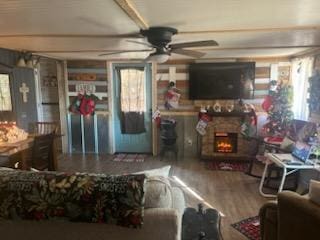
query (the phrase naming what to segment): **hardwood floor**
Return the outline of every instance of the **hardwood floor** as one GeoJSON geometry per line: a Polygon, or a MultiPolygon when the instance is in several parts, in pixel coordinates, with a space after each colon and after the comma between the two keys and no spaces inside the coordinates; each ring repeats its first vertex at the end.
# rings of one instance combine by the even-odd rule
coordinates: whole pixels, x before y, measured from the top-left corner
{"type": "MultiPolygon", "coordinates": [[[[155,168],[167,165],[172,165],[171,176],[176,176],[199,195],[208,203],[225,215],[222,219],[222,232],[224,240],[246,240],[247,238],[233,228],[229,225],[245,218],[257,215],[260,207],[267,200],[260,196],[258,192],[259,179],[251,177],[241,172],[213,171],[205,169],[204,163],[194,159],[181,159],[177,162],[173,160],[161,161],[157,158],[150,157],[143,162],[135,163],[113,162],[111,155],[80,155],[75,154],[71,155],[65,155],[60,161],[58,167],[59,171],[80,171],[115,174],[128,173],[155,168]]],[[[196,207],[200,201],[188,192],[185,191],[187,206],[196,207]]]]}

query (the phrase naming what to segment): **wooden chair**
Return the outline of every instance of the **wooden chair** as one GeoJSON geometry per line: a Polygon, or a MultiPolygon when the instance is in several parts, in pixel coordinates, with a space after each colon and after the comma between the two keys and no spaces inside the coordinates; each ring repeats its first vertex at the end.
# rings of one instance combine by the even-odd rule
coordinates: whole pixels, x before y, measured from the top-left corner
{"type": "Polygon", "coordinates": [[[51,171],[55,170],[53,159],[54,159],[53,153],[54,149],[53,148],[54,139],[54,135],[52,132],[51,134],[47,134],[39,135],[35,136],[34,141],[33,149],[32,150],[31,167],[37,170],[47,170],[51,171]]]}
{"type": "Polygon", "coordinates": [[[57,122],[36,122],[32,124],[32,132],[37,135],[49,134],[53,133],[56,134],[58,133],[59,125],[57,122]]]}

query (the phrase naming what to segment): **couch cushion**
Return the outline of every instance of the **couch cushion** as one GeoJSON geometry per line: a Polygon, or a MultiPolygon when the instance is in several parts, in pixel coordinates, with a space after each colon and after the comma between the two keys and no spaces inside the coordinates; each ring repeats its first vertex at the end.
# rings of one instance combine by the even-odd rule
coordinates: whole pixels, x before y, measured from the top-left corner
{"type": "Polygon", "coordinates": [[[311,201],[319,205],[320,205],[320,183],[319,181],[311,180],[310,179],[309,193],[309,197],[311,201]]]}
{"type": "Polygon", "coordinates": [[[76,173],[72,174],[53,172],[10,171],[0,171],[0,218],[5,219],[23,219],[38,220],[51,219],[87,222],[112,223],[123,226],[132,227],[137,227],[141,226],[143,219],[144,189],[145,175],[122,175],[116,176],[101,174],[76,173]]]}
{"type": "Polygon", "coordinates": [[[172,196],[172,207],[178,211],[180,217],[182,217],[183,214],[186,207],[185,205],[185,201],[184,194],[180,187],[173,187],[171,188],[172,196]]]}
{"type": "Polygon", "coordinates": [[[12,171],[16,169],[5,167],[0,167],[0,171],[12,171]]]}
{"type": "Polygon", "coordinates": [[[145,203],[145,208],[172,208],[172,195],[170,183],[168,179],[164,177],[158,176],[153,176],[155,177],[151,177],[147,178],[146,186],[145,203]]]}

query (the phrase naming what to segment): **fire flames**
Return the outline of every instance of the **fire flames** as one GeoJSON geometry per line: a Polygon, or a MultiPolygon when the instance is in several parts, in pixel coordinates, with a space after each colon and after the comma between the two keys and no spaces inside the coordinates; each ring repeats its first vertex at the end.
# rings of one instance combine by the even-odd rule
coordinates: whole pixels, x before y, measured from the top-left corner
{"type": "Polygon", "coordinates": [[[220,141],[222,142],[218,142],[217,144],[217,148],[218,152],[232,152],[232,144],[229,144],[231,143],[220,141]]]}

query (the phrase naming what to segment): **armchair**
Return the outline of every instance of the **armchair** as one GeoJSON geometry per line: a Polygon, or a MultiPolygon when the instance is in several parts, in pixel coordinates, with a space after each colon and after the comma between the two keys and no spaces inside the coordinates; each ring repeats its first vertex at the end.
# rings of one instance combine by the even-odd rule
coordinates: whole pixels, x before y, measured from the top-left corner
{"type": "Polygon", "coordinates": [[[320,225],[320,206],[310,200],[308,196],[302,196],[294,192],[285,191],[278,194],[278,201],[270,201],[263,205],[259,212],[260,220],[261,240],[299,240],[303,239],[308,240],[314,240],[319,239],[319,233],[318,229],[320,225]]]}

